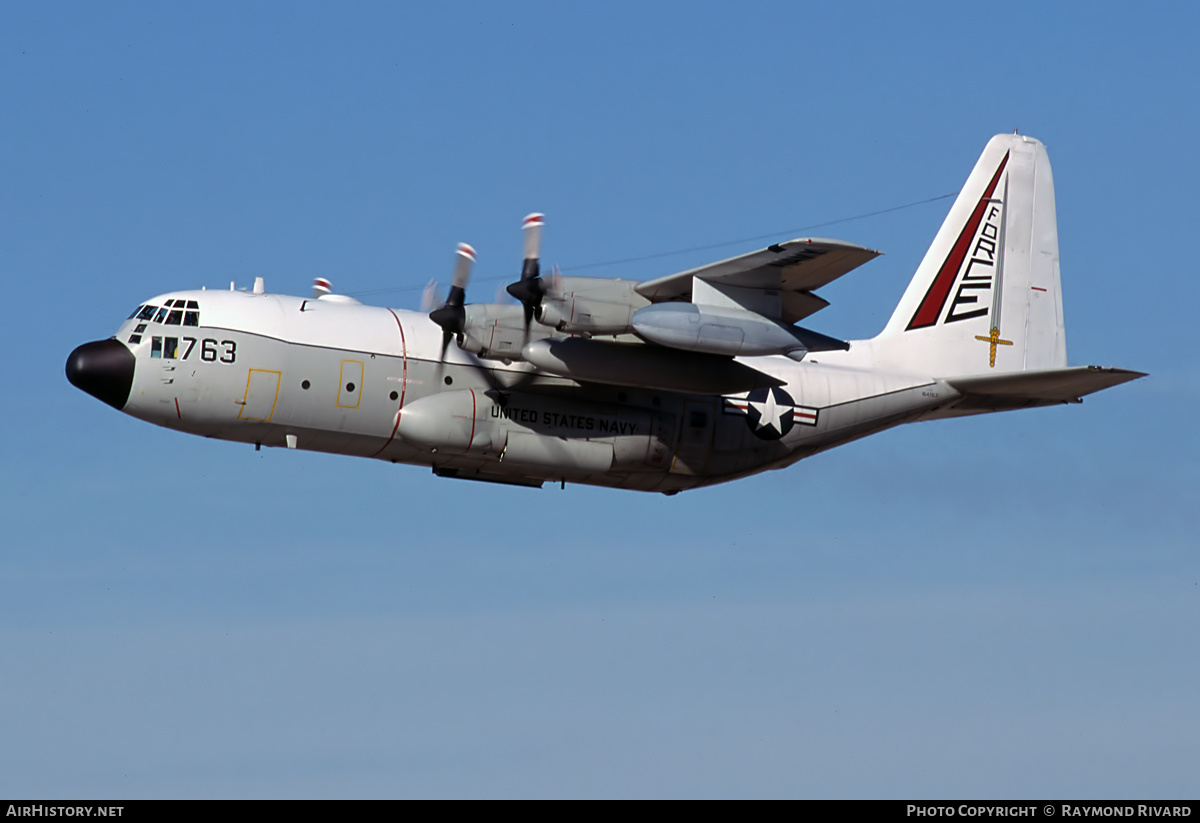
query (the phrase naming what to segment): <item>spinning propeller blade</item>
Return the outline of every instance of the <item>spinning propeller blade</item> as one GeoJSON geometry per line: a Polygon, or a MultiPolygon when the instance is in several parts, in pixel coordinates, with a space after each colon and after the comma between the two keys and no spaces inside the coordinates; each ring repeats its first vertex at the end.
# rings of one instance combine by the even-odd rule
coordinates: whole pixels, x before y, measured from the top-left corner
{"type": "Polygon", "coordinates": [[[530,325],[536,310],[547,290],[546,285],[540,274],[540,252],[541,234],[544,223],[544,215],[540,213],[533,213],[526,216],[523,221],[524,241],[524,260],[520,280],[507,286],[507,292],[525,306],[525,318],[526,328],[530,325]]]}
{"type": "Polygon", "coordinates": [[[465,326],[465,311],[464,307],[465,291],[476,256],[475,250],[467,243],[459,243],[456,250],[457,260],[449,293],[445,302],[442,306],[429,312],[429,318],[443,329],[442,355],[443,359],[450,339],[463,333],[465,326]]]}
{"type": "Polygon", "coordinates": [[[443,301],[439,291],[437,281],[431,279],[423,290],[419,309],[423,312],[428,313],[439,306],[443,301]]]}

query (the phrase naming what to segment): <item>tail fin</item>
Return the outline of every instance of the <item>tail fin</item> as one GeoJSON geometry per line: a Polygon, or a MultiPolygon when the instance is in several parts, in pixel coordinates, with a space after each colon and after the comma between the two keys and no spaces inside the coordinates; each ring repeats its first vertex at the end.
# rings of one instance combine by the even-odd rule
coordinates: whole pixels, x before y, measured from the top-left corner
{"type": "Polygon", "coordinates": [[[876,351],[900,365],[919,366],[923,373],[946,377],[1064,368],[1066,361],[1053,181],[1045,146],[1033,138],[1013,134],[995,136],[988,143],[883,332],[876,339],[876,351]]]}

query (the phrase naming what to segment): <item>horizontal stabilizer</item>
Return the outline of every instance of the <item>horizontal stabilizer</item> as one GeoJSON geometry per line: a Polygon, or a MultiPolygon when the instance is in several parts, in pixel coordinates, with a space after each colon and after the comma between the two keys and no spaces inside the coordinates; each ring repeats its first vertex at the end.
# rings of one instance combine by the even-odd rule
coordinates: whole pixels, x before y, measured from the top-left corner
{"type": "Polygon", "coordinates": [[[1145,373],[1109,367],[1087,366],[992,375],[956,378],[946,381],[965,396],[958,404],[957,408],[995,411],[1078,402],[1083,396],[1145,376],[1145,373]]]}

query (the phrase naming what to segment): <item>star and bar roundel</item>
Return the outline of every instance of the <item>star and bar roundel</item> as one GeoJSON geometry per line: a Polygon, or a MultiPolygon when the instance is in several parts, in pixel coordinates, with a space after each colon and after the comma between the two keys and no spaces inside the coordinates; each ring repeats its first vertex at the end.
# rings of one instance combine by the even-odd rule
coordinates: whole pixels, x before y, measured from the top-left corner
{"type": "Polygon", "coordinates": [[[724,397],[724,413],[744,415],[751,432],[761,439],[772,440],[782,438],[797,424],[813,426],[817,425],[818,409],[797,405],[791,395],[781,388],[765,388],[752,391],[743,397],[724,397]]]}

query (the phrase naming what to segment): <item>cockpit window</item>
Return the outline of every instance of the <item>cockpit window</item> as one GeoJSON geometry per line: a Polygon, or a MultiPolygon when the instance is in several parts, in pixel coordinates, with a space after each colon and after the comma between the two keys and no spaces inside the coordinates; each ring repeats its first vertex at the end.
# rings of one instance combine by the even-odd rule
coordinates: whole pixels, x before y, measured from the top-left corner
{"type": "Polygon", "coordinates": [[[173,298],[166,301],[163,307],[156,306],[147,304],[139,307],[131,317],[135,317],[139,320],[169,325],[200,326],[200,314],[198,301],[179,298],[173,298]]]}
{"type": "Polygon", "coordinates": [[[134,309],[132,313],[129,315],[127,319],[132,319],[137,316],[139,312],[143,310],[144,305],[140,305],[134,309]]]}

